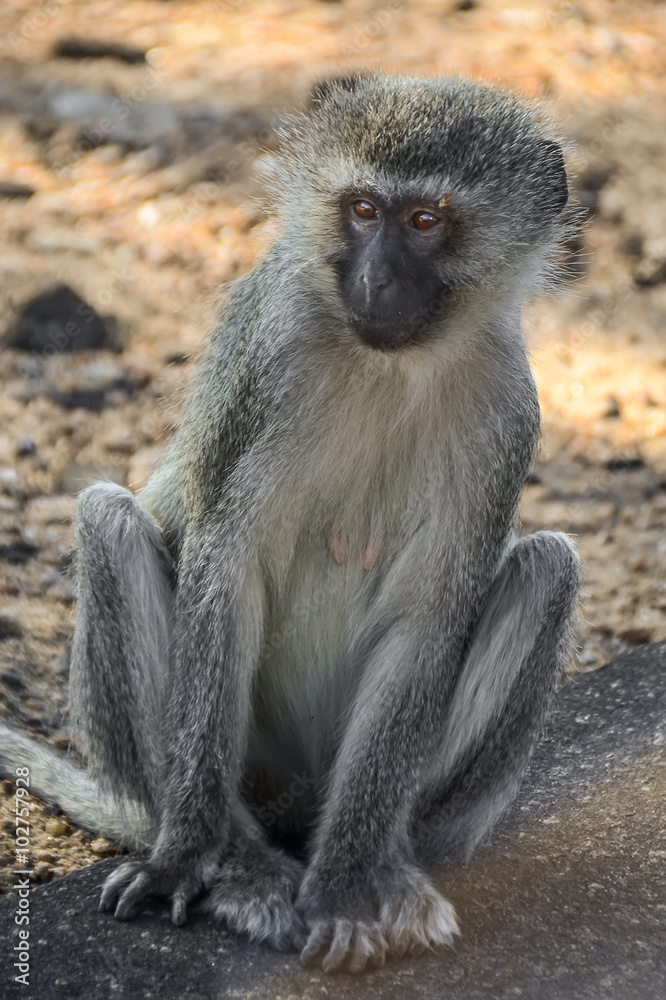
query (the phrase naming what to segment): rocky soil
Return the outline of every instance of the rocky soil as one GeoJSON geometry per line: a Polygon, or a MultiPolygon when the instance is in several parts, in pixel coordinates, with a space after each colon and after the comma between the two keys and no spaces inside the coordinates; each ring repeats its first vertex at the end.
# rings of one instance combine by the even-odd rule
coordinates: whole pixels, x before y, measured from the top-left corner
{"type": "MultiPolygon", "coordinates": [[[[567,141],[577,196],[589,211],[587,230],[568,263],[578,279],[565,281],[557,297],[540,298],[527,309],[526,325],[543,407],[544,437],[522,510],[524,528],[559,527],[576,535],[586,567],[577,669],[592,669],[627,646],[666,638],[666,255],[665,5],[651,2],[463,3],[278,0],[175,1],[58,0],[42,5],[14,0],[0,9],[0,338],[15,345],[27,336],[21,320],[26,303],[53,286],[69,286],[80,298],[64,303],[61,328],[40,327],[38,349],[0,348],[0,716],[65,752],[70,746],[66,730],[67,644],[73,625],[72,520],[75,492],[92,479],[106,477],[137,490],[145,481],[178,420],[180,401],[217,308],[219,286],[248,270],[276,233],[251,170],[258,154],[274,145],[274,124],[288,107],[305,102],[310,83],[328,72],[365,64],[405,73],[463,72],[505,84],[541,101],[567,141]],[[69,353],[89,316],[76,308],[93,309],[101,349],[69,353]]],[[[31,826],[35,876],[46,880],[109,853],[112,845],[73,829],[67,818],[34,802],[31,826]]],[[[14,861],[13,784],[6,781],[0,803],[0,865],[7,876],[14,861]]]]}

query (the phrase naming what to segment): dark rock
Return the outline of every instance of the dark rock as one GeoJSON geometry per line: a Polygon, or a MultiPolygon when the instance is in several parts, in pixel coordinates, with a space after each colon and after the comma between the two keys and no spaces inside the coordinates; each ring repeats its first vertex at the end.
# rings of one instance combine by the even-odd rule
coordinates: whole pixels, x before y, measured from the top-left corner
{"type": "Polygon", "coordinates": [[[52,726],[45,720],[37,716],[25,716],[23,720],[25,726],[33,733],[46,736],[49,735],[52,730],[52,726]]]}
{"type": "Polygon", "coordinates": [[[611,419],[621,417],[621,407],[619,401],[613,396],[609,396],[606,402],[606,408],[603,414],[604,419],[611,419]]]}
{"type": "Polygon", "coordinates": [[[631,627],[618,631],[618,637],[624,641],[632,645],[643,645],[651,640],[654,631],[648,627],[631,627]]]}
{"type": "Polygon", "coordinates": [[[27,303],[5,339],[5,346],[27,351],[42,352],[45,356],[83,350],[118,349],[116,337],[117,327],[115,320],[102,317],[67,285],[58,285],[47,289],[27,303]]]}
{"type": "Polygon", "coordinates": [[[18,457],[28,457],[32,455],[36,452],[36,445],[34,440],[30,438],[24,438],[17,441],[15,450],[18,457]]]}
{"type": "Polygon", "coordinates": [[[620,250],[629,257],[636,258],[641,258],[643,254],[644,241],[643,236],[640,232],[634,231],[625,234],[621,239],[619,245],[620,250]]]}
{"type": "MultiPolygon", "coordinates": [[[[666,994],[666,874],[663,817],[666,804],[666,642],[632,650],[597,672],[579,676],[560,692],[556,714],[534,758],[521,796],[489,844],[469,864],[450,863],[441,872],[441,888],[456,906],[463,934],[452,950],[418,959],[407,958],[357,978],[301,969],[295,954],[279,954],[239,939],[196,915],[182,929],[171,926],[166,907],[155,900],[135,922],[123,923],[96,911],[101,883],[119,862],[108,860],[36,889],[30,896],[31,994],[43,1000],[103,1000],[120,995],[135,999],[162,996],[272,1000],[277,996],[326,996],[331,1000],[362,1000],[380,996],[386,1000],[509,1000],[518,996],[543,1000],[661,1000],[666,994]]],[[[16,896],[0,900],[0,919],[12,941],[16,896]]],[[[21,996],[19,985],[6,985],[7,996],[21,996]]]]}
{"type": "Polygon", "coordinates": [[[59,356],[48,360],[44,367],[42,379],[37,379],[34,384],[34,392],[45,395],[66,409],[84,408],[99,413],[109,405],[117,393],[128,395],[132,394],[135,388],[135,381],[123,365],[106,355],[92,359],[86,354],[79,354],[76,359],[59,356]]]}
{"type": "Polygon", "coordinates": [[[666,257],[656,256],[645,256],[638,264],[634,272],[634,279],[636,284],[640,287],[653,287],[666,282],[666,257]]]}
{"type": "MultiPolygon", "coordinates": [[[[126,99],[112,92],[100,92],[84,86],[69,86],[50,81],[44,87],[0,75],[0,112],[20,116],[31,139],[43,146],[46,159],[52,168],[63,167],[74,162],[91,150],[108,143],[117,144],[125,150],[147,150],[145,162],[155,166],[178,160],[197,159],[198,152],[227,145],[230,160],[224,172],[229,179],[245,169],[243,163],[255,155],[233,150],[233,145],[244,139],[256,140],[256,149],[271,147],[275,140],[273,115],[233,107],[192,105],[178,106],[150,98],[158,92],[161,76],[157,69],[149,65],[144,71],[141,82],[126,99]],[[136,99],[133,95],[140,90],[143,96],[136,99]]],[[[188,169],[189,184],[203,176],[193,161],[194,177],[188,169]]],[[[94,57],[90,51],[85,58],[94,57]]]]}
{"type": "Polygon", "coordinates": [[[53,119],[74,129],[76,151],[81,154],[93,148],[109,143],[117,143],[128,149],[142,149],[167,141],[178,129],[179,121],[177,112],[168,104],[150,100],[125,102],[111,94],[105,94],[82,88],[53,89],[44,95],[44,104],[35,119],[53,119]]]}
{"type": "Polygon", "coordinates": [[[23,630],[19,617],[11,613],[0,613],[0,642],[10,638],[20,638],[23,634],[23,630]]]}
{"type": "Polygon", "coordinates": [[[120,43],[95,39],[85,39],[71,36],[59,40],[54,46],[53,55],[58,58],[66,58],[76,60],[109,58],[129,64],[140,64],[146,62],[145,52],[140,49],[120,43]]]}
{"type": "Polygon", "coordinates": [[[0,198],[10,199],[28,199],[34,195],[35,189],[27,185],[8,181],[0,181],[0,198]]]}
{"type": "Polygon", "coordinates": [[[14,565],[22,565],[26,563],[36,555],[38,551],[38,547],[30,541],[24,539],[20,539],[12,543],[0,544],[0,559],[14,565]]]}
{"type": "Polygon", "coordinates": [[[81,408],[96,412],[100,412],[107,406],[108,394],[116,389],[127,391],[126,386],[115,385],[108,388],[81,388],[65,392],[57,390],[51,390],[48,394],[51,399],[65,409],[76,409],[81,408]]]}
{"type": "Polygon", "coordinates": [[[634,471],[645,467],[644,460],[638,457],[634,458],[623,458],[614,458],[605,463],[605,467],[612,472],[634,471]]]}
{"type": "Polygon", "coordinates": [[[4,685],[12,690],[19,692],[25,690],[25,684],[23,679],[18,674],[11,670],[7,670],[0,674],[0,679],[4,685]]]}
{"type": "Polygon", "coordinates": [[[615,167],[609,163],[593,163],[576,178],[576,196],[578,201],[588,212],[593,213],[598,209],[600,193],[615,172],[615,167]]]}

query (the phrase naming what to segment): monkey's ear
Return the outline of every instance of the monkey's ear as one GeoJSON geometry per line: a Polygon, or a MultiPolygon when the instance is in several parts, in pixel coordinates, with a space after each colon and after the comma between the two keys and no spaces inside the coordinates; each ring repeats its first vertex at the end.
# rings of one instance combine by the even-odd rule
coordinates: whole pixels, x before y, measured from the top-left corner
{"type": "Polygon", "coordinates": [[[545,177],[546,186],[551,195],[550,202],[555,217],[565,206],[569,197],[569,189],[562,148],[556,141],[549,139],[542,139],[539,144],[540,148],[544,151],[546,164],[545,177]]]}
{"type": "Polygon", "coordinates": [[[359,73],[345,76],[335,77],[320,82],[314,85],[311,94],[311,99],[313,104],[322,103],[328,99],[334,94],[341,91],[352,93],[356,91],[362,83],[368,80],[369,76],[365,74],[359,73]]]}

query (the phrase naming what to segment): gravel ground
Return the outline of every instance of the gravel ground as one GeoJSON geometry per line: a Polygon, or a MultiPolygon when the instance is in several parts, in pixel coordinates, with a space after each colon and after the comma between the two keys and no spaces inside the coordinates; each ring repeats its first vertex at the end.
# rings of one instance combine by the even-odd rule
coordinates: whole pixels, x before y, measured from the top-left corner
{"type": "MultiPolygon", "coordinates": [[[[521,511],[525,528],[558,527],[576,534],[586,568],[577,669],[592,669],[626,647],[666,637],[666,198],[664,117],[666,8],[658,3],[482,3],[474,4],[323,2],[319,0],[169,3],[80,0],[44,5],[13,0],[0,13],[0,338],[15,332],[24,304],[53,284],[67,284],[99,314],[111,349],[64,354],[3,348],[0,362],[0,716],[66,752],[66,648],[73,626],[73,587],[70,571],[74,493],[100,475],[137,489],[144,483],[178,419],[180,400],[218,301],[217,287],[247,270],[275,235],[250,169],[260,150],[272,147],[275,117],[304,99],[312,80],[343,65],[376,65],[407,73],[463,72],[501,82],[542,101],[567,142],[577,195],[590,212],[587,230],[570,263],[579,279],[564,283],[557,297],[538,299],[527,310],[526,325],[543,407],[544,440],[521,511]],[[58,44],[71,37],[122,42],[136,54],[79,60],[56,55],[58,44]]],[[[65,818],[33,801],[31,828],[35,877],[46,880],[113,853],[113,846],[73,828],[65,818]]],[[[6,880],[14,860],[13,784],[5,781],[0,799],[0,877],[6,880]]]]}

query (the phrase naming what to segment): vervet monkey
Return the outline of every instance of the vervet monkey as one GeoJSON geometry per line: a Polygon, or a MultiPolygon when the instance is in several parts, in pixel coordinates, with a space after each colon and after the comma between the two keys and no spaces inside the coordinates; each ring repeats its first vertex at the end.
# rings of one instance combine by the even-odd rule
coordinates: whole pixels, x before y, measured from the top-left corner
{"type": "Polygon", "coordinates": [[[456,917],[427,874],[442,857],[474,848],[513,798],[560,678],[579,582],[579,563],[572,541],[557,532],[515,535],[516,510],[539,432],[539,406],[520,325],[521,307],[567,232],[568,188],[561,149],[532,110],[497,89],[452,78],[416,80],[373,75],[333,81],[316,88],[312,110],[292,117],[283,130],[283,151],[269,166],[282,234],[255,270],[234,285],[174,439],[139,497],[113,484],[97,484],[80,494],[77,529],[79,600],[71,667],[71,710],[98,780],[146,821],[147,855],[117,868],[105,883],[100,908],[126,920],[138,914],[149,894],[168,898],[177,925],[195,899],[233,929],[320,962],[326,971],[381,965],[387,956],[447,944],[457,932],[456,917]]]}

